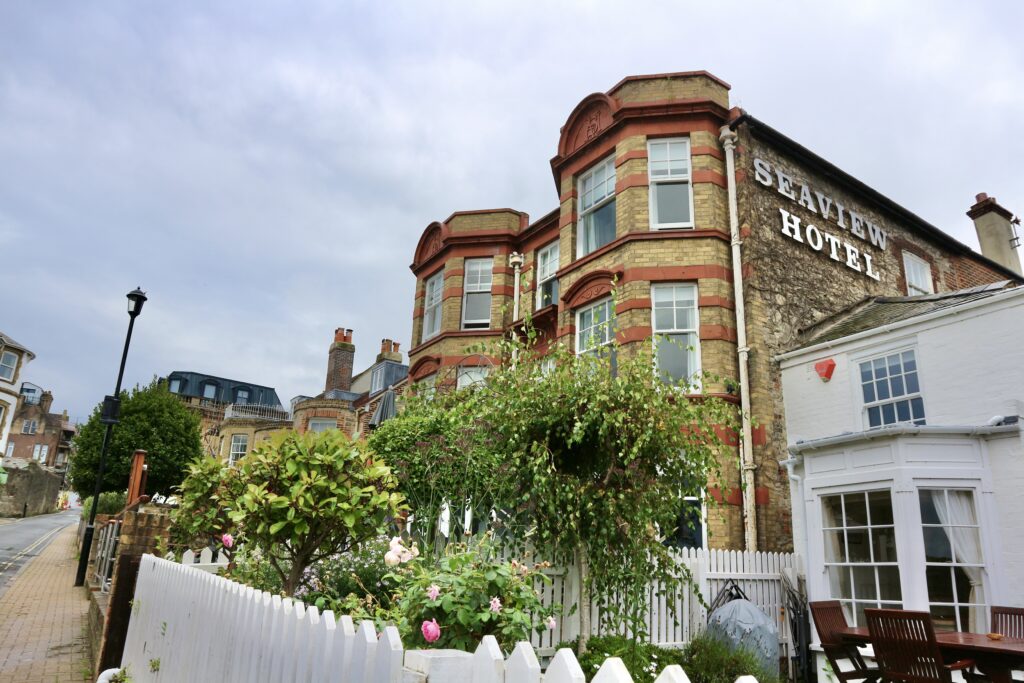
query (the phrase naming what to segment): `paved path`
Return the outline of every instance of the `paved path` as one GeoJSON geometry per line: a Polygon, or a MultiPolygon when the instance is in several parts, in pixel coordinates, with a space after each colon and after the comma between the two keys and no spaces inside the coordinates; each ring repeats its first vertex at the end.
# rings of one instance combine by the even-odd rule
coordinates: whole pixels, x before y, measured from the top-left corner
{"type": "MultiPolygon", "coordinates": [[[[77,562],[75,515],[58,514],[47,517],[62,518],[66,525],[55,533],[50,542],[44,541],[33,552],[39,553],[14,579],[0,597],[0,682],[24,683],[78,683],[91,680],[88,660],[86,634],[88,602],[85,588],[73,588],[77,562]]],[[[9,532],[11,525],[0,526],[0,533],[9,532]]]]}
{"type": "Polygon", "coordinates": [[[77,524],[81,508],[60,513],[13,519],[7,518],[0,520],[0,596],[20,569],[40,553],[59,530],[72,523],[77,524]]]}

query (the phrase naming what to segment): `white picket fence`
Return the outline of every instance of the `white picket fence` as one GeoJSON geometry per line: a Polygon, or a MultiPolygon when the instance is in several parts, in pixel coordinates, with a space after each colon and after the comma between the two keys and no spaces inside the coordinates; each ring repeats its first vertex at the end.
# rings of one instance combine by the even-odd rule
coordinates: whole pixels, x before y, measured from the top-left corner
{"type": "MultiPolygon", "coordinates": [[[[541,683],[583,683],[587,678],[570,650],[557,651],[543,676],[536,652],[529,643],[519,643],[506,661],[494,637],[485,637],[474,654],[448,650],[404,650],[396,627],[388,626],[378,635],[372,622],[362,621],[357,627],[348,616],[339,617],[291,599],[282,599],[195,568],[147,555],[142,558],[122,665],[135,683],[188,681],[192,683],[273,683],[304,682],[321,683],[541,683]]],[[[592,679],[595,683],[631,683],[631,679],[620,659],[607,659],[592,679]]],[[[656,683],[683,683],[689,680],[678,666],[665,668],[656,683]]],[[[109,680],[114,671],[106,671],[99,681],[109,680]]],[[[742,683],[757,683],[752,677],[743,677],[742,683]]]]}

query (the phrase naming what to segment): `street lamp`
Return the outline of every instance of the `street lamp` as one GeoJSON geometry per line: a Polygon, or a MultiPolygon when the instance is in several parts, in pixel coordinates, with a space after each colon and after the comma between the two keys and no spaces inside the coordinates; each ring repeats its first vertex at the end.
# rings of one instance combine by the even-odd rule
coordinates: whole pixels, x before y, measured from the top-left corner
{"type": "Polygon", "coordinates": [[[104,398],[100,422],[106,425],[89,518],[84,534],[75,583],[75,587],[84,585],[94,532],[94,525],[105,467],[105,458],[113,427],[119,420],[120,393],[125,365],[135,320],[141,312],[144,304],[147,300],[145,293],[138,287],[126,295],[128,299],[128,312],[130,319],[117,378],[114,394],[104,398]]]}

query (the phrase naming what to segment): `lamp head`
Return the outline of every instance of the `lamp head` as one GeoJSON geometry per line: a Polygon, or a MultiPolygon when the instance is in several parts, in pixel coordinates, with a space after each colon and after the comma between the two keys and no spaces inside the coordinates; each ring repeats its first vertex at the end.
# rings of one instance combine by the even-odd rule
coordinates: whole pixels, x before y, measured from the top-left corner
{"type": "Polygon", "coordinates": [[[147,297],[141,289],[138,286],[135,290],[127,294],[128,302],[128,312],[130,317],[135,318],[140,314],[147,297]]]}

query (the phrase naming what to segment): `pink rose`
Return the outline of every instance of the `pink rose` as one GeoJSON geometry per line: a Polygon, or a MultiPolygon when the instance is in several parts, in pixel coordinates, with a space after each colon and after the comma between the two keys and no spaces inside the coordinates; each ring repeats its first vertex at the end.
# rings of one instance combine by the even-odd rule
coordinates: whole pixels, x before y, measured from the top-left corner
{"type": "Polygon", "coordinates": [[[440,638],[441,630],[435,618],[430,621],[423,621],[421,628],[424,638],[429,643],[434,643],[440,638]]]}
{"type": "Polygon", "coordinates": [[[490,609],[492,612],[499,613],[502,608],[502,604],[499,598],[496,596],[491,598],[490,603],[490,609]]]}
{"type": "Polygon", "coordinates": [[[399,555],[395,552],[390,550],[384,554],[384,559],[385,565],[390,567],[395,566],[400,563],[399,555]]]}
{"type": "Polygon", "coordinates": [[[545,622],[545,624],[548,630],[553,630],[556,628],[557,624],[556,620],[553,616],[549,616],[545,622]]]}
{"type": "Polygon", "coordinates": [[[427,595],[429,599],[433,601],[437,599],[440,593],[440,588],[436,584],[430,586],[427,590],[427,595]]]}
{"type": "Polygon", "coordinates": [[[233,535],[226,533],[221,536],[221,541],[224,547],[229,549],[232,548],[234,542],[233,535]]]}

